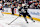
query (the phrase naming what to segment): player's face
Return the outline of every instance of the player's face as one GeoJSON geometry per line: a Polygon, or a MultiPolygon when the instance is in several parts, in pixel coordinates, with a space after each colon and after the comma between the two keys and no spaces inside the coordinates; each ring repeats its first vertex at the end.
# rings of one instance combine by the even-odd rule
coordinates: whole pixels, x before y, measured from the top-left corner
{"type": "Polygon", "coordinates": [[[22,7],[22,4],[19,4],[19,7],[22,7]]]}
{"type": "Polygon", "coordinates": [[[15,5],[16,7],[18,6],[16,5],[15,5]]]}

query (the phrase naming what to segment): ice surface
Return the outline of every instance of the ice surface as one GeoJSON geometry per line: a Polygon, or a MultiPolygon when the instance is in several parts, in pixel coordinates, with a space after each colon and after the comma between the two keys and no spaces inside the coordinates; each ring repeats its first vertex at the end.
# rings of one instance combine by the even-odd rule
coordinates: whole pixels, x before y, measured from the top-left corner
{"type": "Polygon", "coordinates": [[[9,15],[5,14],[7,15],[3,14],[5,15],[1,17],[4,19],[0,20],[0,27],[40,27],[40,22],[36,21],[37,22],[32,22],[29,18],[28,21],[30,23],[27,24],[23,17],[19,17],[14,15],[9,15]],[[18,17],[18,19],[14,21],[11,25],[8,25],[10,22],[16,18],[18,17]]]}

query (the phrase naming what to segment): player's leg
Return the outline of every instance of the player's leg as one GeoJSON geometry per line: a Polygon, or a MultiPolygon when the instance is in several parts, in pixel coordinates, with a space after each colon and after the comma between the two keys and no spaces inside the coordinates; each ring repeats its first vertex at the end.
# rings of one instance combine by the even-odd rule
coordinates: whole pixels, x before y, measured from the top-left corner
{"type": "Polygon", "coordinates": [[[25,14],[23,15],[26,22],[27,24],[28,22],[25,14]]]}
{"type": "Polygon", "coordinates": [[[12,8],[12,14],[14,14],[14,8],[12,8]]]}
{"type": "Polygon", "coordinates": [[[35,22],[29,14],[28,15],[33,22],[35,22]]]}
{"type": "Polygon", "coordinates": [[[26,22],[27,24],[28,22],[26,17],[25,16],[24,18],[26,22]]]}

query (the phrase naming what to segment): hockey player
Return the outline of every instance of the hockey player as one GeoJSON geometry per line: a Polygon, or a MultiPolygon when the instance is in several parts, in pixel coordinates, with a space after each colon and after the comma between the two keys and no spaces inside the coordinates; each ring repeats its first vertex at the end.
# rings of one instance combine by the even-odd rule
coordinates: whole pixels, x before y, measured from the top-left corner
{"type": "Polygon", "coordinates": [[[0,10],[2,10],[2,6],[3,7],[1,3],[0,5],[0,10]]]}
{"type": "Polygon", "coordinates": [[[23,3],[19,3],[19,8],[20,6],[19,11],[20,14],[18,15],[21,16],[21,13],[23,15],[26,22],[27,24],[28,22],[26,16],[29,16],[32,21],[35,22],[32,18],[27,11],[27,8],[25,8],[27,6],[23,6],[25,7],[23,9],[22,4],[23,3]]]}

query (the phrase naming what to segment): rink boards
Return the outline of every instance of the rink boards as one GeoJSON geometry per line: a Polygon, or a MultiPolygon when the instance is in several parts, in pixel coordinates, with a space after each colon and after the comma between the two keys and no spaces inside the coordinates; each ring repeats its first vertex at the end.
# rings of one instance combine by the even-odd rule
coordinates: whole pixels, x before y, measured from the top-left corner
{"type": "MultiPolygon", "coordinates": [[[[28,13],[31,15],[34,20],[40,21],[40,9],[28,9],[28,13]]],[[[1,12],[4,14],[12,14],[11,9],[12,8],[6,8],[6,10],[4,9],[6,11],[1,12]]],[[[14,15],[20,16],[19,15],[19,13],[17,8],[14,8],[14,15]]],[[[29,19],[30,19],[27,15],[26,17],[29,19]]],[[[22,14],[21,17],[23,17],[22,14]]]]}

